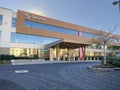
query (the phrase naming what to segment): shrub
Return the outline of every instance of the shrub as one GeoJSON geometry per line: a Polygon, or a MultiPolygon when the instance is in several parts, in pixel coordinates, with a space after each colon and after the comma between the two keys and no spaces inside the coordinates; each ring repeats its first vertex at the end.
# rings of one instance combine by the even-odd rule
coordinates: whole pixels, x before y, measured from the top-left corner
{"type": "Polygon", "coordinates": [[[12,56],[8,55],[0,55],[0,60],[9,60],[13,57],[12,56]]]}
{"type": "Polygon", "coordinates": [[[115,66],[120,67],[120,58],[112,57],[107,57],[107,63],[112,65],[115,66]]]}
{"type": "Polygon", "coordinates": [[[102,56],[98,56],[99,60],[103,60],[105,58],[102,56]]]}
{"type": "Polygon", "coordinates": [[[15,57],[12,55],[0,55],[0,64],[11,64],[10,60],[15,57]]]}
{"type": "Polygon", "coordinates": [[[112,60],[112,65],[115,66],[120,67],[120,60],[118,59],[114,60],[112,60]]]}
{"type": "Polygon", "coordinates": [[[11,61],[9,60],[0,60],[0,64],[8,64],[6,65],[11,64],[11,61]]]}
{"type": "Polygon", "coordinates": [[[13,55],[0,55],[0,60],[5,60],[18,59],[37,59],[40,58],[36,55],[35,55],[31,57],[16,57],[13,55]]]}

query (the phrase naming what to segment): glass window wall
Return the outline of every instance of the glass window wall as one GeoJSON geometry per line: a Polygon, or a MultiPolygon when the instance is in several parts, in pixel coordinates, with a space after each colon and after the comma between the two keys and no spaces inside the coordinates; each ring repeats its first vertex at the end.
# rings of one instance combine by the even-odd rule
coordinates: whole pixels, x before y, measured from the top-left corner
{"type": "Polygon", "coordinates": [[[15,33],[11,33],[11,42],[18,43],[32,44],[48,44],[54,42],[58,40],[59,40],[61,39],[54,38],[44,37],[38,36],[28,35],[15,33]]]}
{"type": "Polygon", "coordinates": [[[118,40],[114,38],[110,38],[109,41],[112,42],[118,42],[118,40]]]}
{"type": "MultiPolygon", "coordinates": [[[[102,36],[94,34],[86,33],[87,32],[82,32],[82,36],[92,38],[104,37],[105,36],[102,36]]],[[[112,42],[118,42],[118,40],[114,38],[110,38],[109,41],[112,42]]],[[[105,37],[105,38],[106,38],[107,37],[105,37]]]]}
{"type": "Polygon", "coordinates": [[[36,58],[44,59],[44,50],[40,49],[36,49],[24,48],[10,48],[10,55],[13,55],[17,57],[23,57],[36,58]]]}
{"type": "Polygon", "coordinates": [[[82,36],[92,38],[98,37],[98,35],[88,33],[84,32],[82,32],[82,36]]]}
{"type": "Polygon", "coordinates": [[[41,29],[48,30],[56,32],[59,32],[67,34],[78,35],[78,31],[77,31],[70,29],[59,27],[45,24],[34,22],[27,20],[25,20],[24,23],[25,26],[28,27],[41,29]]]}
{"type": "Polygon", "coordinates": [[[0,15],[0,26],[2,23],[3,17],[4,16],[0,15]]]}

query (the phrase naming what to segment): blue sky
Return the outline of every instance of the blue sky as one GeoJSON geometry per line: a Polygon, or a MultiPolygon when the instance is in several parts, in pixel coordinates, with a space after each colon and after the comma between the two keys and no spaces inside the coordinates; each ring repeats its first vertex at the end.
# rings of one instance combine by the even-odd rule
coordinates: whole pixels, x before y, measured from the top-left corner
{"type": "Polygon", "coordinates": [[[85,26],[101,30],[103,29],[109,31],[109,28],[111,28],[115,26],[116,25],[118,25],[118,27],[116,31],[114,32],[120,33],[120,14],[118,8],[118,6],[114,6],[113,7],[112,2],[116,0],[1,0],[0,3],[0,7],[3,7],[13,9],[15,12],[18,9],[22,10],[27,11],[41,12],[45,16],[60,20],[83,26],[85,26]]]}

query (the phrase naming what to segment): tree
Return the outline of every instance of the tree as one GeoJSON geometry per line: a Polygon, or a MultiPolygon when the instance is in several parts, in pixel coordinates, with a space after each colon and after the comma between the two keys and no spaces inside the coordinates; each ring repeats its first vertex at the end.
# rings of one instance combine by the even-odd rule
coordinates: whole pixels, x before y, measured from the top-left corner
{"type": "Polygon", "coordinates": [[[98,39],[102,42],[103,48],[104,61],[103,63],[106,64],[106,54],[107,44],[110,39],[110,37],[111,33],[107,33],[107,34],[103,31],[102,33],[101,31],[101,36],[98,36],[98,39]]]}
{"type": "Polygon", "coordinates": [[[107,46],[109,43],[110,45],[112,41],[113,43],[113,38],[117,39],[118,37],[115,35],[110,32],[112,32],[116,30],[117,26],[113,27],[115,28],[109,29],[109,32],[101,31],[98,33],[100,34],[95,37],[97,38],[93,38],[92,41],[92,42],[97,43],[101,44],[100,43],[103,45],[103,53],[104,59],[103,60],[103,64],[106,64],[106,54],[107,46]]]}

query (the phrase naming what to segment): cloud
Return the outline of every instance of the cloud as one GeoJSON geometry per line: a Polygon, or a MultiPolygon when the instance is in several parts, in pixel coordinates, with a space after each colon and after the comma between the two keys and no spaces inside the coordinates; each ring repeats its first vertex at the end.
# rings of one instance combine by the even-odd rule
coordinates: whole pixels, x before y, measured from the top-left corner
{"type": "Polygon", "coordinates": [[[39,10],[35,9],[33,9],[28,12],[33,13],[39,15],[45,16],[43,12],[39,10]]]}

